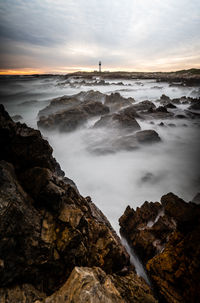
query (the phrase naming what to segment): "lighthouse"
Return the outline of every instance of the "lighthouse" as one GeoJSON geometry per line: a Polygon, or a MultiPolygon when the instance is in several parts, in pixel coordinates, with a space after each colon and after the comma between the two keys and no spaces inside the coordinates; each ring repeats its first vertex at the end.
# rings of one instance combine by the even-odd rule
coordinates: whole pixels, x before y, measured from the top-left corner
{"type": "Polygon", "coordinates": [[[101,73],[101,61],[99,61],[99,73],[101,73]]]}

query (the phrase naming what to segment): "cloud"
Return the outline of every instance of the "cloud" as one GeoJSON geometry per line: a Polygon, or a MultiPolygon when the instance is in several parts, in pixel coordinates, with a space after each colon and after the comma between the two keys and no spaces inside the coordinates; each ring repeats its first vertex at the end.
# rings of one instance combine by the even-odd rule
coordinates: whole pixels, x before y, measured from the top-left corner
{"type": "Polygon", "coordinates": [[[180,58],[186,58],[188,65],[197,64],[199,57],[198,51],[200,44],[199,30],[200,26],[200,3],[196,0],[156,0],[152,1],[148,0],[86,0],[56,0],[35,0],[31,1],[25,0],[0,1],[0,35],[1,43],[0,54],[4,62],[1,68],[17,68],[28,67],[33,68],[44,67],[79,66],[95,66],[100,57],[106,66],[116,68],[121,66],[125,68],[148,68],[159,66],[162,70],[162,63],[170,68],[170,63],[173,68],[177,58],[177,67],[181,62],[180,58]]]}

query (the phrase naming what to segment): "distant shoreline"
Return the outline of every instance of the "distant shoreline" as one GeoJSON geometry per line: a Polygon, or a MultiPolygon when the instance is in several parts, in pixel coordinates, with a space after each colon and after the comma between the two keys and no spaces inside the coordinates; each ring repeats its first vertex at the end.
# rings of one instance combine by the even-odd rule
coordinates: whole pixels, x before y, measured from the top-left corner
{"type": "Polygon", "coordinates": [[[200,85],[200,69],[190,69],[188,70],[182,70],[174,72],[133,72],[119,71],[115,72],[103,71],[101,73],[97,71],[89,72],[85,72],[81,71],[72,73],[64,74],[43,74],[21,75],[0,75],[0,79],[4,78],[33,77],[43,78],[44,77],[62,77],[66,79],[70,77],[84,78],[91,79],[94,77],[100,77],[103,79],[128,79],[126,80],[133,79],[156,79],[158,83],[162,81],[173,82],[178,82],[182,81],[186,85],[200,85]]]}

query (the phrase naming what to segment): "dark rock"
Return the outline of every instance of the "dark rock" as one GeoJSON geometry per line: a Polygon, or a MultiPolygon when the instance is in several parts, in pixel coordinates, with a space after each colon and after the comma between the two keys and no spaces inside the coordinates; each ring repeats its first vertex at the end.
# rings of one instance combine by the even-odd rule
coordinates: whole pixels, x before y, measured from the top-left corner
{"type": "Polygon", "coordinates": [[[177,114],[175,117],[175,118],[182,119],[186,119],[186,116],[181,114],[177,114]]]}
{"type": "Polygon", "coordinates": [[[158,134],[155,130],[142,130],[144,131],[140,131],[136,133],[136,137],[140,144],[141,143],[153,143],[161,141],[161,140],[158,134]]]}
{"type": "Polygon", "coordinates": [[[172,109],[177,108],[175,105],[170,102],[166,104],[165,107],[168,108],[172,109]]]}
{"type": "Polygon", "coordinates": [[[200,110],[200,100],[198,99],[190,105],[189,109],[192,110],[200,110]]]}
{"type": "MultiPolygon", "coordinates": [[[[75,188],[62,177],[62,172],[52,155],[52,150],[47,141],[42,138],[40,132],[32,129],[23,124],[13,122],[1,105],[0,110],[1,139],[3,143],[1,149],[0,182],[1,197],[0,202],[0,276],[1,293],[10,298],[7,294],[10,286],[19,288],[20,297],[24,292],[23,284],[28,284],[46,296],[51,294],[65,282],[75,266],[99,266],[107,273],[113,274],[130,265],[129,258],[118,237],[101,211],[91,202],[81,196],[75,188]]],[[[13,297],[13,302],[26,302],[18,300],[13,297]]]]}
{"type": "Polygon", "coordinates": [[[162,122],[160,122],[159,126],[164,127],[166,125],[162,122]]]}

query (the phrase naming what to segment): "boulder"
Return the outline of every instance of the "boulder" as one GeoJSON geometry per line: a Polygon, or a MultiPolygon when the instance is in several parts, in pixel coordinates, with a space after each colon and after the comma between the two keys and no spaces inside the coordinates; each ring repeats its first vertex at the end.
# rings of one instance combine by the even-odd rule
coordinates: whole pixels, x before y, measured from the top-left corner
{"type": "Polygon", "coordinates": [[[144,131],[140,131],[136,133],[136,137],[139,143],[143,144],[148,143],[153,143],[161,141],[161,140],[158,134],[155,130],[142,130],[144,131]]]}

